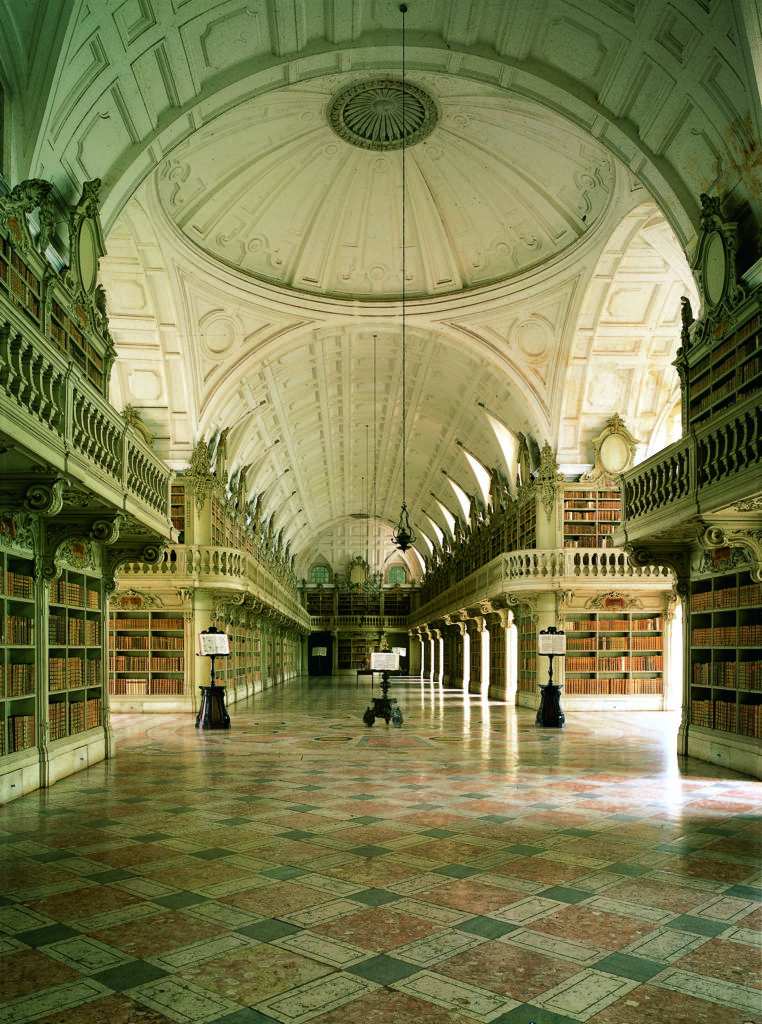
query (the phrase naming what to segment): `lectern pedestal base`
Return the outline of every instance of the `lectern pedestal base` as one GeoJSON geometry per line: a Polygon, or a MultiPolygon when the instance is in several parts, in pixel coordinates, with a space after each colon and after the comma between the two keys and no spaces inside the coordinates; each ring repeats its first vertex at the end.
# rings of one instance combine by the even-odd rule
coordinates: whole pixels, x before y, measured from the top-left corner
{"type": "Polygon", "coordinates": [[[199,687],[202,693],[201,704],[195,723],[196,728],[205,729],[230,729],[230,719],[225,706],[225,690],[223,686],[212,685],[199,687]]]}

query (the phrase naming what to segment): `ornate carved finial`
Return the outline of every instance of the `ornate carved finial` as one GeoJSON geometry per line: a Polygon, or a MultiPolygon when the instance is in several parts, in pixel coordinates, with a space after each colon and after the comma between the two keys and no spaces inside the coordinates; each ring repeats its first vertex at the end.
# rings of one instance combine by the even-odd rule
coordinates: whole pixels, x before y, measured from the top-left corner
{"type": "Polygon", "coordinates": [[[151,432],[143,421],[139,412],[132,405],[127,404],[122,413],[124,420],[140,434],[148,445],[152,448],[155,434],[151,432]]]}
{"type": "Polygon", "coordinates": [[[559,471],[559,464],[555,454],[546,440],[541,450],[540,465],[536,480],[540,488],[541,500],[549,523],[550,522],[555,508],[556,500],[556,486],[563,481],[563,475],[559,471]]]}
{"type": "Polygon", "coordinates": [[[720,211],[720,200],[718,196],[711,196],[703,192],[699,197],[701,204],[700,222],[702,230],[711,230],[715,224],[715,218],[719,217],[720,211]]]}
{"type": "Polygon", "coordinates": [[[201,511],[217,482],[211,471],[211,458],[209,448],[205,441],[201,440],[197,445],[191,457],[189,468],[184,474],[184,479],[192,485],[195,491],[197,510],[201,511]]]}
{"type": "Polygon", "coordinates": [[[683,350],[687,352],[690,347],[691,342],[690,333],[690,328],[695,321],[694,320],[690,299],[686,296],[681,296],[681,320],[682,324],[681,331],[681,341],[683,350]]]}

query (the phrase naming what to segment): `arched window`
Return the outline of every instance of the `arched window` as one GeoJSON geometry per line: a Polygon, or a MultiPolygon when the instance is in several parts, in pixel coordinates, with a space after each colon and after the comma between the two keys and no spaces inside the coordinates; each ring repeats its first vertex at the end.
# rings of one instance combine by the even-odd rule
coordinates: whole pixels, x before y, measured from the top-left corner
{"type": "Polygon", "coordinates": [[[395,565],[390,568],[388,574],[388,582],[391,584],[403,584],[407,583],[407,574],[405,568],[400,565],[395,565]]]}
{"type": "Polygon", "coordinates": [[[310,582],[314,584],[328,584],[330,581],[330,573],[328,567],[324,565],[316,565],[311,568],[310,582]]]}

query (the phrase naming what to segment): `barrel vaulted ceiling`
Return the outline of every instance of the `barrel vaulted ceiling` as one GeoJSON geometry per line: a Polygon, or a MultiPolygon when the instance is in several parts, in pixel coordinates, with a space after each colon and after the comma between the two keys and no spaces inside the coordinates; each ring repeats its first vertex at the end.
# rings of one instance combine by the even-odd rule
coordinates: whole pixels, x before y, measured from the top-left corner
{"type": "MultiPolygon", "coordinates": [[[[336,131],[335,100],[346,90],[360,93],[367,109],[387,111],[384,84],[401,80],[401,17],[397,0],[57,0],[24,7],[2,0],[2,89],[21,117],[10,184],[29,176],[49,177],[68,200],[86,179],[100,178],[108,254],[100,266],[118,355],[110,392],[115,406],[135,406],[156,436],[156,449],[176,468],[184,467],[196,443],[227,433],[227,468],[247,471],[247,487],[282,528],[303,574],[316,558],[338,569],[359,553],[378,567],[394,555],[389,538],[402,498],[402,150],[356,145],[336,131]],[[373,81],[382,99],[358,88],[373,81]]],[[[445,528],[442,506],[457,511],[456,485],[477,497],[480,489],[466,453],[511,478],[514,468],[492,426],[497,421],[539,446],[548,439],[569,473],[591,463],[591,440],[618,411],[646,453],[666,443],[674,433],[681,295],[697,299],[688,263],[696,238],[700,192],[719,193],[727,214],[742,219],[760,189],[760,12],[753,1],[514,0],[409,0],[405,78],[424,98],[430,133],[405,149],[407,501],[414,527],[435,539],[430,520],[445,528]]]]}

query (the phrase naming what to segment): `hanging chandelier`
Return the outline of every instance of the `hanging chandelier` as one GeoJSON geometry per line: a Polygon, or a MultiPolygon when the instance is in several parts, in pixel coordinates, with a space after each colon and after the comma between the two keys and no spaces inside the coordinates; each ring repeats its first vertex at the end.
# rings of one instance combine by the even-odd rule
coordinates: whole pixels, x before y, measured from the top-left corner
{"type": "MultiPolygon", "coordinates": [[[[402,340],[402,500],[401,511],[396,531],[392,536],[392,542],[403,553],[415,543],[416,537],[410,524],[406,503],[406,174],[405,159],[407,139],[403,130],[401,137],[401,160],[402,182],[401,200],[402,218],[402,340]]],[[[401,4],[399,9],[402,15],[402,79],[401,102],[401,123],[406,124],[405,106],[406,96],[406,69],[405,16],[407,9],[406,4],[401,4]]]]}

